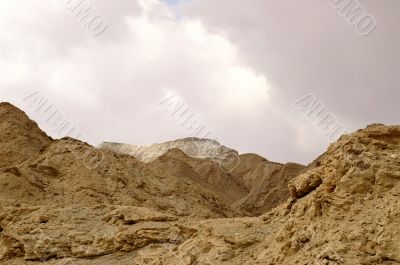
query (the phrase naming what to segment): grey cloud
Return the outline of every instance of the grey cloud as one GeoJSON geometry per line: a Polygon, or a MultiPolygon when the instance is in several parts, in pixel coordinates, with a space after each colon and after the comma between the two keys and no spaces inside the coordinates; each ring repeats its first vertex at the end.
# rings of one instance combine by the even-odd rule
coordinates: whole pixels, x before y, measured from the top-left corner
{"type": "MultiPolygon", "coordinates": [[[[396,72],[400,65],[400,53],[396,51],[400,44],[398,29],[399,18],[396,11],[400,6],[399,1],[362,1],[361,3],[377,20],[376,30],[370,35],[366,37],[358,35],[353,28],[347,24],[336,10],[331,7],[327,1],[253,1],[249,4],[234,0],[228,4],[224,1],[205,1],[187,1],[183,8],[185,15],[201,18],[208,26],[227,32],[231,40],[238,46],[245,61],[267,76],[277,89],[273,92],[273,98],[282,113],[290,113],[293,101],[308,93],[313,93],[352,130],[362,127],[370,123],[379,122],[391,124],[400,122],[397,114],[400,109],[397,100],[399,94],[398,86],[400,78],[396,72]]],[[[287,124],[295,117],[287,116],[287,123],[274,122],[277,135],[288,129],[287,124]]],[[[291,154],[286,153],[290,158],[291,154]]]]}
{"type": "Polygon", "coordinates": [[[199,17],[211,27],[216,27],[227,31],[233,42],[240,46],[243,56],[257,69],[268,76],[270,80],[281,88],[280,95],[289,102],[309,92],[315,93],[339,115],[343,115],[353,126],[362,126],[370,122],[381,121],[391,123],[399,122],[396,114],[399,109],[396,98],[400,77],[396,73],[400,63],[400,53],[396,51],[400,43],[400,39],[397,28],[399,20],[396,10],[400,9],[400,3],[394,0],[382,2],[374,1],[361,1],[367,10],[377,18],[377,29],[368,37],[359,36],[326,1],[254,1],[247,5],[240,1],[231,0],[227,6],[224,1],[189,1],[185,9],[188,14],[199,17]]]}
{"type": "Polygon", "coordinates": [[[311,92],[350,129],[356,129],[372,122],[398,123],[397,85],[400,77],[396,73],[400,59],[397,50],[400,41],[396,30],[399,20],[396,13],[397,1],[378,2],[364,0],[367,10],[376,16],[379,25],[369,37],[360,37],[326,1],[235,1],[184,1],[181,5],[169,7],[159,4],[147,11],[142,8],[139,1],[93,1],[93,5],[108,19],[108,29],[98,37],[93,37],[56,1],[44,1],[39,4],[32,0],[1,7],[14,15],[8,16],[3,11],[0,42],[1,51],[0,68],[4,67],[9,71],[0,73],[1,97],[29,111],[20,99],[29,91],[39,90],[89,137],[92,142],[111,141],[144,144],[165,141],[188,136],[187,132],[170,120],[157,104],[169,90],[182,96],[192,112],[200,116],[224,144],[243,152],[259,153],[271,160],[308,163],[328,146],[328,140],[292,106],[292,102],[311,92]],[[237,80],[230,81],[227,72],[231,66],[246,68],[252,76],[265,77],[270,84],[268,90],[257,92],[250,86],[247,93],[255,95],[243,100],[243,104],[235,109],[234,87],[237,80]],[[197,18],[205,25],[207,37],[213,38],[213,45],[204,45],[188,40],[182,25],[197,18]],[[176,7],[178,19],[166,10],[176,7]],[[33,10],[29,13],[20,8],[25,4],[33,10]],[[148,12],[145,20],[140,20],[144,12],[148,12]],[[263,94],[269,98],[264,103],[263,94]]]}

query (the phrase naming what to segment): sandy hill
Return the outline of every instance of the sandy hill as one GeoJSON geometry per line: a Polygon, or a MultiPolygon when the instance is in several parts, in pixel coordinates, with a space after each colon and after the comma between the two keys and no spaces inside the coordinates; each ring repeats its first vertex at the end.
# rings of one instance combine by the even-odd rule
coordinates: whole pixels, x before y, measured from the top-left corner
{"type": "Polygon", "coordinates": [[[399,265],[400,259],[400,126],[373,125],[342,138],[330,146],[327,152],[307,167],[295,164],[278,165],[254,154],[240,155],[240,163],[230,172],[221,169],[220,165],[209,158],[193,158],[180,149],[171,148],[147,164],[130,155],[105,149],[99,149],[70,138],[55,140],[48,137],[22,112],[9,104],[1,103],[0,111],[0,264],[14,265],[53,264],[191,265],[316,264],[370,264],[399,265]]]}

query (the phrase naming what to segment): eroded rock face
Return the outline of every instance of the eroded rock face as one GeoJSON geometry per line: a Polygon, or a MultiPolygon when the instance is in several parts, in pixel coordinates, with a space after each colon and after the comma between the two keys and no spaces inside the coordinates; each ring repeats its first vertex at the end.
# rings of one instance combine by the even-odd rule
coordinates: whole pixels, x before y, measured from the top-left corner
{"type": "Polygon", "coordinates": [[[283,164],[269,162],[259,164],[242,177],[247,183],[256,183],[256,185],[251,185],[251,189],[247,196],[236,202],[233,205],[236,209],[252,213],[254,215],[258,216],[271,210],[286,201],[290,196],[290,192],[287,186],[291,180],[300,174],[300,173],[305,167],[301,165],[293,163],[283,164]]]}
{"type": "Polygon", "coordinates": [[[126,206],[99,205],[90,207],[76,206],[63,208],[43,207],[6,207],[2,209],[3,214],[0,219],[3,229],[0,243],[2,251],[0,259],[21,257],[25,260],[37,260],[44,261],[53,258],[82,258],[100,256],[121,251],[133,251],[151,244],[168,242],[180,236],[181,240],[190,237],[192,231],[178,225],[176,217],[145,208],[126,206]]]}
{"type": "Polygon", "coordinates": [[[131,156],[104,149],[100,150],[73,139],[51,140],[22,113],[13,114],[13,107],[2,104],[0,110],[0,144],[7,152],[0,150],[0,264],[9,265],[59,264],[186,265],[201,265],[220,264],[224,265],[323,264],[376,264],[393,265],[400,264],[400,162],[400,126],[375,125],[346,136],[330,146],[326,153],[308,167],[291,163],[284,165],[271,162],[254,154],[240,155],[240,162],[232,172],[225,172],[211,159],[190,157],[181,150],[173,148],[148,164],[131,156]],[[16,115],[20,118],[18,122],[12,122],[16,115]],[[247,214],[262,215],[248,218],[247,214]],[[24,140],[28,135],[32,141],[24,140]]]}
{"type": "Polygon", "coordinates": [[[331,145],[318,165],[291,181],[289,187],[292,196],[289,202],[265,216],[264,220],[273,226],[278,222],[274,214],[280,215],[279,222],[283,223],[276,228],[278,232],[275,236],[274,247],[266,252],[265,260],[292,264],[308,262],[314,260],[315,264],[400,264],[400,250],[397,241],[400,235],[399,219],[400,211],[400,180],[398,176],[400,171],[399,157],[400,153],[400,126],[392,126],[374,125],[350,135],[344,136],[336,143],[331,145]],[[280,254],[276,248],[280,248],[280,254]]]}
{"type": "Polygon", "coordinates": [[[0,168],[7,167],[12,164],[16,164],[21,163],[31,158],[31,157],[45,148],[51,143],[52,139],[39,129],[36,123],[26,117],[25,113],[8,103],[0,103],[0,158],[0,168]]]}

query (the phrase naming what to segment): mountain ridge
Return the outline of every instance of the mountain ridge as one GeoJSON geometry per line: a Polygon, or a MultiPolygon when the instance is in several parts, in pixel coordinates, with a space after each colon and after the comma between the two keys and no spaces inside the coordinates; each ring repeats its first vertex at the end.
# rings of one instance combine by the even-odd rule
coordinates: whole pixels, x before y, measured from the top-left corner
{"type": "Polygon", "coordinates": [[[0,103],[0,265],[68,264],[91,265],[95,264],[150,265],[200,265],[219,264],[223,265],[324,264],[333,265],[364,264],[400,265],[400,259],[400,179],[400,126],[388,126],[376,124],[341,137],[338,141],[330,145],[326,152],[306,167],[294,163],[278,164],[254,154],[239,155],[238,164],[228,172],[222,168],[220,163],[209,158],[193,158],[180,149],[174,148],[150,162],[145,163],[131,155],[106,149],[99,149],[72,138],[51,139],[21,111],[11,105],[0,103]],[[102,153],[95,168],[86,164],[85,154],[102,153]]]}

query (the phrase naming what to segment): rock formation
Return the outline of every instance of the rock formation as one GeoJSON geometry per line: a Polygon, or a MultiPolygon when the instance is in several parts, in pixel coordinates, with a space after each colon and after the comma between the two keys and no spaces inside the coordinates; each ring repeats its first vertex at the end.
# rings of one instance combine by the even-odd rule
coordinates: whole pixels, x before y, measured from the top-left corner
{"type": "Polygon", "coordinates": [[[279,264],[369,264],[400,265],[400,134],[400,126],[387,126],[376,124],[342,137],[328,148],[327,152],[307,167],[291,163],[285,165],[274,163],[254,154],[238,155],[238,164],[220,168],[221,164],[210,157],[197,155],[181,146],[170,145],[151,149],[151,160],[108,146],[98,149],[80,141],[68,138],[54,140],[41,131],[22,111],[7,103],[0,103],[0,264],[15,265],[51,264],[194,265],[224,264],[228,265],[279,264]]]}

